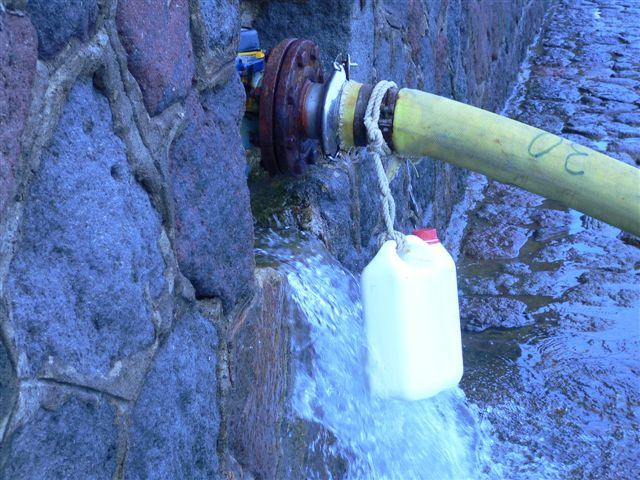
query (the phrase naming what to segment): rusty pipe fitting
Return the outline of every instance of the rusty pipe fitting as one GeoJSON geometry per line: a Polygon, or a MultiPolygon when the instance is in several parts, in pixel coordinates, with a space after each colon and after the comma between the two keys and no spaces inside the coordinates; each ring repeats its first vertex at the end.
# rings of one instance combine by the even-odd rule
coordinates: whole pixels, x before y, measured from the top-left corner
{"type": "Polygon", "coordinates": [[[324,83],[324,75],[321,69],[319,47],[309,40],[287,39],[281,42],[269,53],[261,88],[259,104],[259,141],[263,166],[271,175],[280,174],[304,175],[307,164],[314,163],[319,143],[325,155],[335,155],[339,147],[338,129],[339,123],[340,96],[347,79],[345,68],[340,63],[335,62],[329,80],[324,83]]]}
{"type": "Polygon", "coordinates": [[[315,159],[317,141],[308,135],[302,121],[302,110],[312,84],[322,84],[324,78],[320,62],[319,47],[311,41],[298,39],[286,39],[273,48],[268,57],[261,88],[259,107],[259,140],[263,167],[272,175],[280,173],[301,175],[305,173],[307,163],[313,163],[315,159]]]}

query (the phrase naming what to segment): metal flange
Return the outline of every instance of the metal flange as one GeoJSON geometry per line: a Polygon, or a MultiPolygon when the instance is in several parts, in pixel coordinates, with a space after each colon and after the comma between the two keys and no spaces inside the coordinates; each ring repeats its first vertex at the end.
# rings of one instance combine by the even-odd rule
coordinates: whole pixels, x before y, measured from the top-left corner
{"type": "Polygon", "coordinates": [[[311,85],[322,83],[324,79],[320,59],[319,47],[311,41],[299,39],[286,39],[275,46],[268,56],[260,95],[259,118],[259,131],[261,155],[263,167],[272,175],[280,173],[285,174],[303,175],[306,170],[306,165],[315,161],[318,142],[307,134],[302,113],[311,85]]]}

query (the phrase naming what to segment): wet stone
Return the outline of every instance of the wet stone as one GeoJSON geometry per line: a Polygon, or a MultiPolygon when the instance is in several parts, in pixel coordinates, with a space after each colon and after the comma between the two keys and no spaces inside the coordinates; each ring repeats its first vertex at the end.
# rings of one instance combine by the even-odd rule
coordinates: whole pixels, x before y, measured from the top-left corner
{"type": "Polygon", "coordinates": [[[572,80],[563,80],[553,77],[543,77],[545,76],[532,79],[530,89],[537,91],[537,98],[540,100],[557,100],[568,101],[570,102],[579,100],[581,95],[577,88],[576,83],[572,80]]]}
{"type": "Polygon", "coordinates": [[[536,58],[535,62],[538,64],[542,64],[546,66],[565,67],[571,64],[573,59],[575,58],[575,54],[569,49],[576,46],[570,43],[565,46],[569,48],[562,48],[546,44],[544,54],[536,58]]]}
{"type": "MultiPolygon", "coordinates": [[[[582,96],[580,100],[580,103],[593,107],[593,106],[602,105],[604,104],[604,101],[601,99],[588,94],[587,95],[586,91],[582,93],[582,96]]],[[[592,107],[592,111],[594,110],[592,107]]]]}
{"type": "Polygon", "coordinates": [[[220,297],[227,309],[252,288],[254,263],[253,248],[253,227],[246,176],[246,163],[239,130],[244,92],[238,78],[234,76],[227,84],[218,90],[207,91],[200,96],[193,92],[187,99],[185,128],[176,138],[170,149],[170,167],[175,209],[176,226],[175,243],[178,261],[182,272],[194,285],[197,297],[220,297]]]}
{"type": "Polygon", "coordinates": [[[625,66],[619,65],[615,65],[614,68],[616,72],[616,76],[620,78],[629,78],[637,81],[640,80],[640,76],[639,76],[637,71],[633,69],[629,68],[625,68],[625,66]]]}
{"type": "Polygon", "coordinates": [[[543,128],[548,132],[560,135],[565,124],[563,119],[571,115],[571,112],[566,112],[562,107],[563,104],[556,102],[545,102],[533,103],[522,109],[527,110],[530,115],[518,115],[511,117],[516,120],[527,123],[529,125],[538,128],[543,128]]]}
{"type": "Polygon", "coordinates": [[[218,466],[217,445],[219,425],[217,402],[216,368],[217,336],[212,324],[195,311],[190,311],[177,321],[174,330],[156,354],[154,365],[149,373],[133,411],[129,433],[129,448],[125,468],[125,478],[139,479],[218,478],[218,466]]]}
{"type": "Polygon", "coordinates": [[[605,248],[600,247],[591,243],[581,243],[578,237],[575,244],[568,244],[563,242],[557,243],[552,243],[539,252],[533,259],[532,265],[539,270],[539,266],[551,263],[560,264],[567,262],[584,262],[588,257],[589,265],[593,268],[619,268],[625,265],[624,260],[609,255],[605,248]]]}
{"type": "Polygon", "coordinates": [[[31,96],[31,90],[35,76],[37,55],[36,33],[27,16],[19,16],[5,12],[0,12],[0,100],[0,158],[0,217],[14,192],[16,170],[20,152],[20,141],[28,112],[31,96]]]}
{"type": "Polygon", "coordinates": [[[521,188],[496,182],[492,182],[487,188],[485,193],[487,200],[497,203],[501,203],[507,206],[520,207],[535,207],[541,205],[545,199],[538,195],[529,192],[521,188]]]}
{"type": "Polygon", "coordinates": [[[534,323],[534,319],[527,311],[527,307],[524,302],[510,298],[489,296],[485,297],[479,296],[464,296],[460,298],[460,316],[462,325],[464,330],[472,332],[481,332],[489,328],[516,328],[525,326],[534,323]]]}
{"type": "MultiPolygon", "coordinates": [[[[612,83],[616,83],[614,77],[616,73],[613,67],[616,66],[609,63],[605,64],[594,63],[596,64],[586,64],[580,72],[580,85],[586,84],[606,82],[612,83]]],[[[574,80],[579,77],[576,74],[573,79],[574,80]]],[[[581,86],[581,90],[585,89],[581,86]]]]}
{"type": "Polygon", "coordinates": [[[600,306],[609,304],[621,307],[634,307],[640,303],[640,290],[637,286],[637,281],[633,272],[597,270],[584,272],[577,279],[578,288],[573,289],[566,295],[565,300],[569,302],[577,303],[581,305],[591,305],[600,306]]]}
{"type": "Polygon", "coordinates": [[[467,295],[499,295],[500,293],[496,283],[484,277],[480,276],[462,275],[458,280],[459,291],[467,295]]]}
{"type": "Polygon", "coordinates": [[[616,159],[626,163],[633,166],[640,166],[640,157],[636,160],[627,153],[625,152],[614,151],[610,151],[606,153],[616,159]]]}
{"type": "Polygon", "coordinates": [[[635,113],[622,113],[615,116],[616,120],[628,126],[640,127],[640,111],[635,113]]]}
{"type": "MultiPolygon", "coordinates": [[[[375,246],[375,238],[371,237],[377,223],[379,212],[379,196],[374,188],[373,178],[364,178],[361,187],[367,190],[366,197],[369,201],[361,205],[359,225],[354,225],[352,218],[355,201],[347,172],[343,169],[326,166],[309,165],[304,181],[283,176],[271,178],[265,173],[253,171],[250,177],[251,198],[253,214],[256,222],[260,227],[280,229],[284,227],[291,227],[312,233],[323,238],[325,243],[335,257],[348,268],[358,270],[364,268],[363,250],[354,245],[354,230],[359,226],[362,230],[362,244],[375,246]]],[[[374,172],[365,169],[362,175],[369,175],[374,172]]]]}
{"type": "Polygon", "coordinates": [[[578,145],[584,146],[604,153],[608,145],[607,140],[597,137],[591,138],[587,136],[589,132],[572,133],[568,133],[572,130],[566,130],[565,128],[565,132],[560,135],[565,139],[578,145]]]}
{"type": "Polygon", "coordinates": [[[483,276],[471,276],[465,275],[460,278],[459,285],[459,290],[468,295],[498,295],[502,293],[513,293],[513,285],[517,285],[520,281],[519,277],[507,273],[503,273],[496,276],[487,277],[483,276]]]}
{"type": "Polygon", "coordinates": [[[531,268],[528,264],[524,263],[514,262],[509,262],[502,265],[502,270],[507,273],[513,275],[519,275],[517,276],[527,275],[531,272],[531,268]]]}
{"type": "MultiPolygon", "coordinates": [[[[296,194],[302,199],[312,199],[312,205],[317,205],[316,209],[308,209],[309,215],[299,219],[302,228],[314,232],[320,233],[333,255],[344,264],[353,268],[362,259],[358,257],[359,250],[353,246],[353,225],[350,221],[352,209],[351,187],[347,173],[342,169],[310,168],[308,180],[296,186],[296,194]]],[[[376,221],[379,211],[368,205],[361,208],[361,221],[365,222],[376,221]],[[373,219],[367,216],[373,214],[373,219]]],[[[394,191],[395,198],[400,202],[399,197],[394,191]]],[[[377,205],[372,200],[370,204],[377,205]]]]}
{"type": "Polygon", "coordinates": [[[470,258],[477,259],[489,259],[512,258],[517,257],[521,249],[528,240],[530,233],[528,228],[507,225],[503,228],[498,230],[493,226],[485,225],[474,232],[473,236],[466,238],[463,248],[463,253],[470,258]]]}
{"type": "Polygon", "coordinates": [[[477,210],[474,214],[481,220],[490,221],[499,218],[506,223],[518,225],[526,224],[531,222],[531,213],[532,209],[499,205],[492,203],[486,203],[477,210]]]}
{"type": "Polygon", "coordinates": [[[599,115],[587,113],[578,113],[571,116],[562,131],[562,134],[577,134],[592,139],[600,139],[606,137],[608,134],[608,126],[599,125],[602,121],[602,117],[599,115]]]}
{"type": "MultiPolygon", "coordinates": [[[[111,478],[115,475],[118,433],[115,421],[115,408],[103,398],[95,397],[86,398],[69,393],[54,392],[57,388],[44,395],[57,398],[47,398],[23,419],[20,425],[4,441],[0,459],[0,478],[7,479],[41,480],[75,478],[111,478]]],[[[33,391],[22,391],[21,396],[31,396],[33,391]]],[[[31,402],[38,402],[34,397],[31,402]]]]}
{"type": "Polygon", "coordinates": [[[64,372],[83,384],[107,374],[117,361],[151,345],[155,336],[150,301],[162,292],[164,263],[159,250],[160,219],[153,209],[147,195],[134,179],[128,167],[124,144],[113,132],[108,100],[94,89],[90,80],[79,80],[72,89],[50,146],[45,151],[25,202],[22,237],[9,270],[7,288],[16,347],[24,360],[21,375],[54,374],[64,372]]]}
{"type": "Polygon", "coordinates": [[[186,97],[190,89],[195,68],[190,32],[188,0],[178,0],[170,2],[162,0],[120,0],[118,4],[116,18],[117,29],[127,54],[128,67],[140,86],[146,107],[151,115],[157,114],[174,102],[186,97]]]}
{"type": "Polygon", "coordinates": [[[516,291],[512,291],[512,293],[550,297],[555,298],[560,298],[570,289],[579,283],[578,277],[584,270],[571,264],[562,264],[558,269],[535,272],[525,277],[522,284],[516,291]]]}
{"type": "Polygon", "coordinates": [[[580,70],[573,66],[569,66],[563,67],[542,64],[538,65],[533,65],[531,68],[531,73],[534,77],[547,76],[566,79],[573,80],[580,70]]]}
{"type": "Polygon", "coordinates": [[[72,37],[82,41],[86,41],[93,32],[98,13],[98,0],[28,0],[28,8],[32,22],[37,31],[39,56],[44,59],[50,59],[66,45],[72,37]]]}
{"type": "Polygon", "coordinates": [[[279,455],[284,440],[280,433],[284,422],[286,403],[291,385],[290,348],[291,336],[288,325],[297,313],[288,291],[285,276],[270,268],[256,270],[257,287],[255,301],[248,310],[241,326],[232,330],[229,336],[231,375],[234,380],[226,400],[228,404],[228,437],[229,447],[240,463],[259,478],[278,478],[278,469],[283,464],[294,463],[294,457],[279,455]]]}
{"type": "Polygon", "coordinates": [[[635,138],[627,138],[613,143],[609,146],[609,150],[616,153],[622,153],[626,154],[634,161],[636,165],[640,162],[640,136],[635,138]]]}
{"type": "Polygon", "coordinates": [[[606,100],[632,104],[640,99],[640,95],[636,93],[631,89],[624,86],[593,80],[595,81],[586,82],[582,83],[581,88],[591,95],[606,100]]]}
{"type": "Polygon", "coordinates": [[[534,239],[539,242],[546,241],[558,236],[562,236],[567,234],[574,219],[574,214],[566,210],[546,209],[539,208],[532,216],[535,222],[534,239]]]}
{"type": "Polygon", "coordinates": [[[615,73],[611,73],[607,78],[600,77],[599,80],[606,83],[623,86],[633,90],[638,86],[638,79],[618,77],[615,73]]]}
{"type": "MultiPolygon", "coordinates": [[[[633,120],[630,119],[630,123],[610,122],[607,123],[607,133],[615,137],[622,138],[631,138],[635,137],[637,139],[640,134],[640,128],[636,125],[632,124],[633,120]]],[[[623,120],[624,122],[624,115],[623,120]]]]}

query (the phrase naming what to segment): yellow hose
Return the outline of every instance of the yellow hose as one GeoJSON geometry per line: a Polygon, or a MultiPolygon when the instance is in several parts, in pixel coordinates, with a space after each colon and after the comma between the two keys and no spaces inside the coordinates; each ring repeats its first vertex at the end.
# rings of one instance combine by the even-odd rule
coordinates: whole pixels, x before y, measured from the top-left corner
{"type": "Polygon", "coordinates": [[[400,154],[432,157],[475,171],[502,182],[516,185],[599,219],[636,235],[640,235],[640,170],[603,154],[544,131],[474,107],[417,90],[401,89],[395,107],[392,135],[393,149],[400,154]]]}
{"type": "Polygon", "coordinates": [[[355,109],[357,100],[362,84],[355,82],[347,81],[341,99],[339,116],[340,114],[339,137],[341,141],[341,146],[345,149],[355,145],[353,124],[353,120],[355,113],[355,109]],[[345,122],[346,119],[350,119],[350,121],[345,122]]]}

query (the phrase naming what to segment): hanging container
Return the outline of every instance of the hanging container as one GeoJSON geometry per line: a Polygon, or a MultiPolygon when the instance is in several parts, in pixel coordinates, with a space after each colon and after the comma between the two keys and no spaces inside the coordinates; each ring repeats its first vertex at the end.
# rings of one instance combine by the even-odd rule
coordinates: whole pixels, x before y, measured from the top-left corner
{"type": "Polygon", "coordinates": [[[363,272],[361,281],[365,323],[368,346],[368,373],[371,391],[373,395],[411,400],[424,399],[457,385],[463,374],[462,352],[455,264],[452,258],[439,241],[435,229],[423,229],[406,236],[406,247],[398,253],[395,241],[387,241],[363,272]]]}

